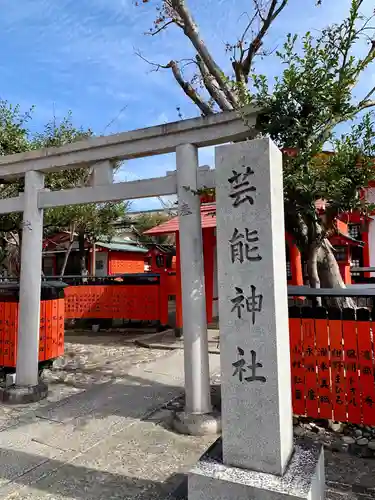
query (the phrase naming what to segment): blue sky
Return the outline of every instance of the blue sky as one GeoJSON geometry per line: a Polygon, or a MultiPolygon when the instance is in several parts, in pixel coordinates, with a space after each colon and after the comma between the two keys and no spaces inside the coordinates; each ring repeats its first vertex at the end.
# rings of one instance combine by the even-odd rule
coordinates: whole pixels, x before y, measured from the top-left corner
{"type": "MultiPolygon", "coordinates": [[[[1,98],[20,105],[25,110],[35,105],[32,129],[39,130],[55,115],[60,119],[71,109],[75,125],[91,128],[99,135],[145,127],[178,119],[176,108],[180,108],[184,118],[198,116],[197,110],[188,100],[177,85],[168,71],[150,72],[150,67],[134,54],[137,49],[147,58],[165,64],[172,58],[181,59],[192,54],[187,38],[177,29],[173,28],[156,37],[144,36],[145,32],[151,27],[158,1],[152,0],[146,5],[135,7],[132,0],[0,0],[0,50],[1,98]]],[[[224,49],[225,42],[234,41],[245,20],[243,13],[250,12],[252,0],[189,0],[189,4],[208,46],[224,70],[229,68],[229,58],[224,49]]],[[[323,7],[315,8],[315,0],[290,0],[290,4],[276,22],[267,40],[268,47],[280,46],[287,32],[304,34],[308,29],[319,30],[332,21],[339,21],[348,10],[349,0],[323,0],[323,7]]],[[[174,168],[174,154],[126,162],[119,177],[127,180],[162,175],[174,168]]],[[[257,68],[271,77],[280,70],[273,57],[258,62],[257,68]]],[[[213,148],[200,151],[200,163],[213,165],[213,148]]],[[[160,206],[159,200],[133,202],[134,210],[160,206]]],[[[358,90],[360,96],[375,79],[374,73],[370,73],[358,90]]],[[[367,0],[365,10],[369,14],[373,1],[367,0]]]]}

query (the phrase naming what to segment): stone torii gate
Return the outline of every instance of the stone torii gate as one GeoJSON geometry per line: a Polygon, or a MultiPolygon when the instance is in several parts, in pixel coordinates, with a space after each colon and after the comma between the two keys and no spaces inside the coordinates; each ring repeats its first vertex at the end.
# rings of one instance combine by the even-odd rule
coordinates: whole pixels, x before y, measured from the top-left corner
{"type": "Polygon", "coordinates": [[[254,126],[258,110],[245,107],[245,113],[227,112],[203,118],[191,119],[113,135],[88,139],[56,148],[51,148],[0,157],[0,179],[8,180],[25,176],[24,192],[13,198],[0,200],[0,213],[23,212],[23,219],[18,340],[16,370],[16,389],[31,392],[38,392],[38,358],[43,221],[43,210],[47,208],[86,203],[126,200],[177,194],[180,214],[182,288],[184,326],[186,414],[209,414],[211,410],[209,379],[207,331],[206,321],[202,241],[199,197],[194,194],[197,189],[205,187],[210,188],[215,186],[214,171],[198,171],[198,148],[246,139],[250,136],[249,128],[254,126]],[[161,154],[175,152],[177,170],[162,177],[129,182],[113,183],[112,166],[114,161],[161,154]],[[44,190],[44,173],[83,166],[92,168],[91,186],[59,191],[44,190]]]}

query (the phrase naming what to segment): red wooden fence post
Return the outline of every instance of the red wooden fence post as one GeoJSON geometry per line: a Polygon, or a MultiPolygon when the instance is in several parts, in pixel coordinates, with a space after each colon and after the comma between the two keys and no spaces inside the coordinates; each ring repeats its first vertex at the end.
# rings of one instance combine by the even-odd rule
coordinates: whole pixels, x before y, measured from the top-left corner
{"type": "Polygon", "coordinates": [[[316,350],[317,358],[318,382],[318,395],[319,417],[325,419],[332,419],[332,389],[330,377],[329,337],[328,332],[327,310],[322,307],[314,308],[315,324],[316,350]]]}
{"type": "Polygon", "coordinates": [[[306,408],[307,416],[314,418],[319,418],[318,389],[316,368],[317,362],[315,340],[315,328],[314,319],[312,319],[312,308],[308,307],[302,307],[302,340],[304,361],[305,373],[305,388],[306,408]]]}
{"type": "Polygon", "coordinates": [[[358,350],[356,324],[355,317],[355,310],[347,308],[343,310],[343,330],[344,352],[344,359],[346,386],[347,398],[347,405],[348,421],[352,423],[361,424],[361,408],[360,391],[358,371],[358,366],[359,362],[358,355],[358,350]]]}
{"type": "Polygon", "coordinates": [[[160,275],[159,296],[159,305],[160,325],[164,326],[168,325],[168,286],[167,277],[163,271],[160,275]]]}
{"type": "Polygon", "coordinates": [[[292,394],[293,414],[304,416],[306,414],[305,399],[305,372],[303,364],[302,339],[301,308],[295,306],[289,308],[289,322],[290,344],[291,368],[292,394]]]}
{"type": "Polygon", "coordinates": [[[375,425],[375,394],[374,371],[374,351],[371,337],[373,330],[373,323],[370,322],[370,311],[366,309],[358,309],[357,314],[358,353],[360,376],[361,404],[362,408],[363,424],[370,425],[375,425]]]}
{"type": "Polygon", "coordinates": [[[330,345],[331,367],[331,385],[333,396],[332,404],[333,406],[333,420],[343,422],[347,422],[347,404],[346,395],[343,350],[343,323],[341,319],[341,313],[340,309],[333,308],[329,308],[328,314],[329,321],[328,322],[330,345]]]}

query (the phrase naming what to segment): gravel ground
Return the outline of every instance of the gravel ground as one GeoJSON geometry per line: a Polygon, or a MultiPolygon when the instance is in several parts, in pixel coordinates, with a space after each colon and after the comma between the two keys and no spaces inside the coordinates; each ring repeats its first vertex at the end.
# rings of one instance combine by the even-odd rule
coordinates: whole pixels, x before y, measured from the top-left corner
{"type": "MultiPolygon", "coordinates": [[[[170,430],[165,419],[169,411],[160,410],[164,404],[176,398],[183,390],[183,354],[180,349],[173,352],[136,347],[132,336],[109,332],[102,336],[78,333],[66,336],[65,355],[56,361],[52,370],[46,370],[44,376],[49,384],[50,392],[48,399],[32,405],[13,407],[0,406],[0,499],[61,500],[65,499],[90,500],[105,500],[110,498],[160,500],[170,499],[187,472],[216,437],[180,436],[170,430]]],[[[178,487],[178,497],[173,496],[174,500],[183,498],[178,487]]]]}
{"type": "Polygon", "coordinates": [[[132,332],[124,332],[120,333],[110,332],[100,335],[89,332],[81,332],[67,331],[65,338],[65,354],[56,360],[52,369],[43,371],[43,377],[49,387],[49,393],[46,399],[33,404],[12,406],[0,405],[0,430],[8,425],[11,420],[33,412],[53,402],[59,402],[71,396],[84,391],[95,385],[120,379],[128,372],[130,367],[155,360],[165,355],[165,351],[137,347],[134,343],[135,339],[140,338],[141,334],[132,332]]]}
{"type": "Polygon", "coordinates": [[[123,376],[130,366],[154,360],[166,354],[164,351],[137,347],[134,343],[134,339],[140,336],[112,334],[110,332],[107,336],[81,335],[66,337],[64,356],[56,360],[52,370],[45,370],[44,377],[49,384],[57,385],[61,384],[83,389],[92,384],[104,383],[123,376]]]}

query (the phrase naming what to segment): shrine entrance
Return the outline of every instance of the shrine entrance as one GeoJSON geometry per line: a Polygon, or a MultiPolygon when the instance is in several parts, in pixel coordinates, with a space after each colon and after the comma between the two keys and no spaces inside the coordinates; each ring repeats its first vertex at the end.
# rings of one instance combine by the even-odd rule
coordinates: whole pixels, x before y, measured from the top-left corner
{"type": "Polygon", "coordinates": [[[23,218],[20,291],[16,362],[16,388],[32,391],[39,385],[38,365],[43,224],[43,209],[85,203],[92,203],[178,195],[180,222],[180,255],[183,323],[184,327],[186,413],[202,414],[211,412],[208,358],[208,353],[202,234],[199,198],[196,194],[197,190],[215,187],[215,174],[214,170],[198,169],[198,148],[248,139],[251,134],[251,127],[255,126],[258,110],[246,107],[241,117],[235,112],[220,113],[209,117],[186,120],[109,136],[93,138],[59,147],[5,156],[0,158],[0,178],[6,180],[24,176],[24,192],[15,197],[0,200],[0,214],[23,212],[23,218]],[[164,177],[117,183],[113,183],[113,163],[117,161],[162,154],[176,152],[176,171],[166,173],[164,177]],[[46,172],[85,167],[91,168],[90,186],[59,191],[44,190],[44,177],[46,172]]]}

